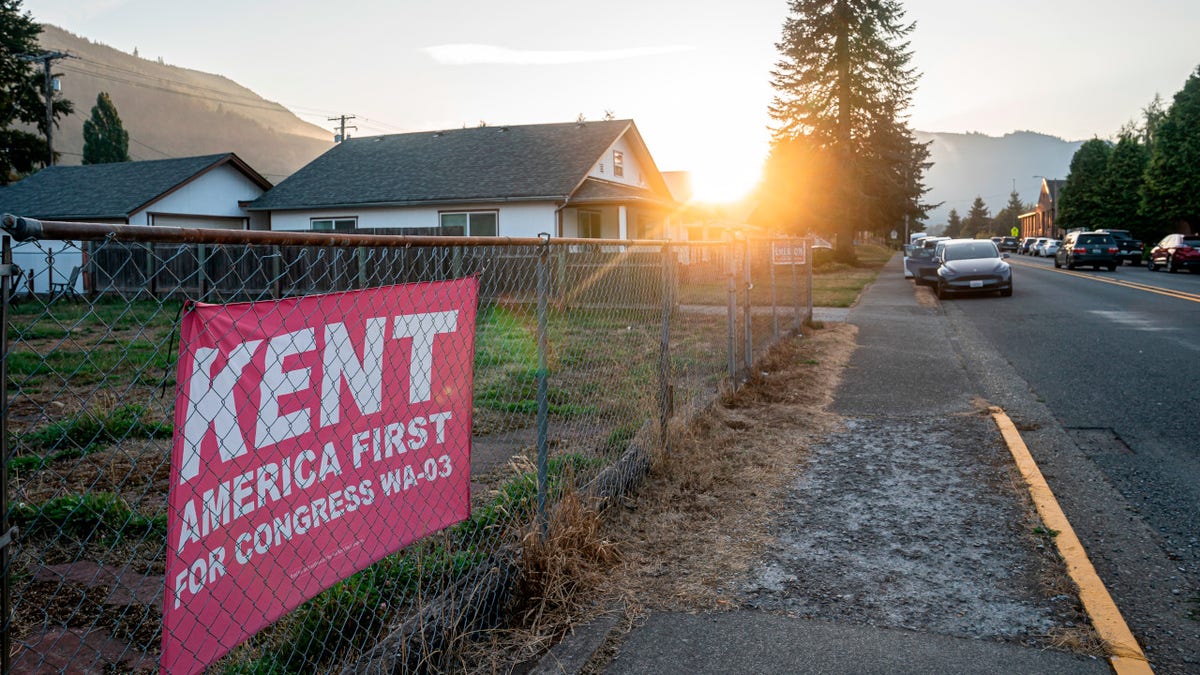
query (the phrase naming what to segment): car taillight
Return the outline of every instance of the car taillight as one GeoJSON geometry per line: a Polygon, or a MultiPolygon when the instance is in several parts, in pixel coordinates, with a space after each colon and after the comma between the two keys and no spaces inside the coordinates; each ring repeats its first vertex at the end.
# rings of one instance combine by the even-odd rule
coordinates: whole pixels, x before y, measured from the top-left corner
{"type": "Polygon", "coordinates": [[[1087,253],[1087,249],[1083,247],[1077,247],[1072,250],[1072,252],[1078,254],[1085,254],[1087,253]]]}
{"type": "Polygon", "coordinates": [[[1108,253],[1113,254],[1118,253],[1119,249],[1116,247],[1110,247],[1107,249],[1108,253]]]}

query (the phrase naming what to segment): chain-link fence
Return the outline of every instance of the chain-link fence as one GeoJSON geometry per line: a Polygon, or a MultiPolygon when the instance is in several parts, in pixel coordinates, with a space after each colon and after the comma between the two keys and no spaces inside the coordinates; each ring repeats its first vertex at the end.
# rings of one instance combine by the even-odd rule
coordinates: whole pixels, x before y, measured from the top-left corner
{"type": "Polygon", "coordinates": [[[180,671],[213,661],[233,672],[412,671],[444,667],[460,640],[503,625],[520,581],[521,534],[545,526],[547,511],[567,483],[607,499],[631,489],[667,444],[669,423],[693,416],[745,375],[755,356],[811,318],[811,273],[801,240],[700,243],[535,240],[199,230],[47,223],[5,217],[2,280],[4,392],[0,414],[4,503],[4,673],[61,670],[123,672],[158,668],[165,649],[181,652],[180,671]],[[225,473],[190,502],[172,492],[226,464],[225,473]],[[371,416],[396,389],[408,418],[396,422],[371,416]],[[210,545],[205,556],[185,556],[188,545],[210,545]],[[320,436],[350,423],[350,436],[320,436]],[[317,558],[284,563],[288,554],[317,558]]]}

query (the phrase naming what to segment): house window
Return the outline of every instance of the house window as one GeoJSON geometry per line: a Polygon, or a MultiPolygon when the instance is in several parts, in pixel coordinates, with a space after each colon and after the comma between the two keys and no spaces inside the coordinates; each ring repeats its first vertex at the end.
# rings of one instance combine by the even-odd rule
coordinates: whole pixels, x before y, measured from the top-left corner
{"type": "Polygon", "coordinates": [[[472,212],[444,213],[440,214],[440,225],[442,234],[449,236],[478,236],[491,237],[498,236],[498,212],[494,211],[472,212]]]}
{"type": "Polygon", "coordinates": [[[355,231],[357,224],[357,218],[312,218],[310,221],[310,226],[313,231],[355,231]]]}
{"type": "Polygon", "coordinates": [[[579,238],[602,238],[601,215],[600,211],[592,211],[582,210],[578,212],[578,233],[579,238]]]}
{"type": "Polygon", "coordinates": [[[617,177],[623,177],[623,152],[614,150],[613,153],[613,175],[617,177]]]}

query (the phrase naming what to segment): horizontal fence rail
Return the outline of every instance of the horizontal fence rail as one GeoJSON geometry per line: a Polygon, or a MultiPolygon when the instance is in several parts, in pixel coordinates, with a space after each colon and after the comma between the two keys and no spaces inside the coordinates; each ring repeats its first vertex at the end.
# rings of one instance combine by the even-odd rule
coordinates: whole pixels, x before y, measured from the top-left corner
{"type": "Polygon", "coordinates": [[[182,672],[204,665],[236,672],[415,671],[448,669],[464,645],[516,620],[506,612],[522,585],[521,549],[529,533],[544,533],[557,501],[571,489],[612,500],[631,490],[668,446],[671,425],[687,421],[748,375],[756,357],[811,319],[811,267],[803,240],[698,242],[532,239],[229,231],[37,221],[5,215],[0,321],[3,331],[2,466],[5,672],[60,670],[123,672],[158,669],[167,648],[182,672]],[[180,618],[225,576],[267,570],[292,543],[312,540],[324,546],[306,570],[252,587],[257,595],[223,598],[250,635],[230,650],[199,652],[225,628],[180,618]],[[173,508],[179,485],[236,460],[250,467],[196,500],[193,510],[173,508]],[[387,540],[397,543],[336,578],[317,578],[322,562],[387,540]],[[285,452],[312,420],[313,438],[362,414],[358,435],[285,452]],[[406,420],[372,426],[373,392],[403,392],[406,420]],[[236,372],[238,348],[264,373],[252,388],[220,390],[221,373],[236,372]],[[229,527],[229,544],[207,558],[181,559],[186,545],[229,527]],[[242,425],[243,401],[260,420],[235,441],[220,435],[222,409],[242,425]],[[308,479],[330,486],[374,462],[388,466],[349,488],[320,492],[308,479]],[[372,521],[367,534],[351,525],[393,503],[408,516],[372,521]],[[194,456],[178,452],[191,437],[188,428],[208,434],[194,456]],[[421,353],[421,329],[429,334],[432,365],[420,371],[421,353]],[[274,502],[290,504],[283,516],[259,518],[274,502]],[[335,303],[344,319],[315,316],[335,303]],[[321,384],[334,393],[307,402],[321,384]],[[453,338],[470,347],[456,352],[445,346],[453,338]],[[278,603],[278,614],[255,613],[278,603]],[[344,337],[350,349],[328,347],[344,337]]]}

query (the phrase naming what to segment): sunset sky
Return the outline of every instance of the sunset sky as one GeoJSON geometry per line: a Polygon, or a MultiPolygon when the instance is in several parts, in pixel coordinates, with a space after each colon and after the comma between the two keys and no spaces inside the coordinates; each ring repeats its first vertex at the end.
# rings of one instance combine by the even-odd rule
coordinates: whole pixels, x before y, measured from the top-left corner
{"type": "MultiPolygon", "coordinates": [[[[724,199],[744,193],[757,179],[769,140],[770,73],[788,4],[780,0],[611,0],[601,3],[571,3],[560,0],[478,1],[362,0],[352,3],[280,0],[25,0],[23,7],[39,21],[55,24],[88,39],[170,64],[225,75],[316,124],[331,127],[326,117],[353,113],[360,135],[499,124],[540,123],[602,118],[607,112],[636,121],[661,170],[691,170],[701,198],[724,199]]],[[[911,113],[913,127],[927,131],[978,131],[997,136],[1016,130],[1033,130],[1073,139],[1111,136],[1158,92],[1169,100],[1200,62],[1194,34],[1200,23],[1200,3],[1193,0],[1073,0],[982,3],[941,0],[911,0],[903,4],[918,27],[911,37],[915,64],[923,74],[911,113]]]]}

